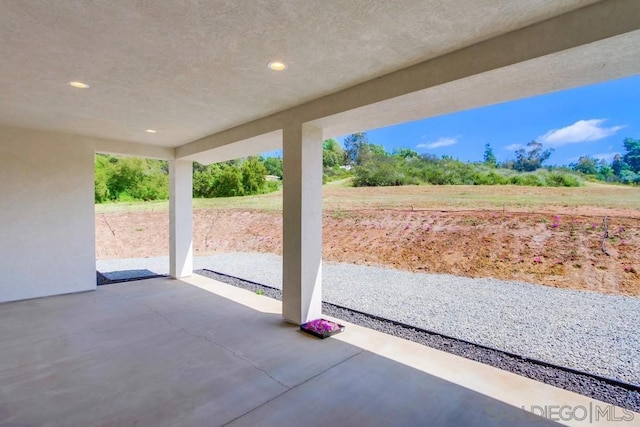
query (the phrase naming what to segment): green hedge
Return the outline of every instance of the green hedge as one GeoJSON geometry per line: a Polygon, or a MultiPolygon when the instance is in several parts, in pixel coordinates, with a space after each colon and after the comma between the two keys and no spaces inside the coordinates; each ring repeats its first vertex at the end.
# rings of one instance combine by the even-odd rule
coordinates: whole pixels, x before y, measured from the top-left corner
{"type": "Polygon", "coordinates": [[[403,158],[399,156],[375,156],[354,168],[353,186],[387,186],[413,184],[452,185],[510,185],[533,186],[572,187],[582,186],[582,180],[578,174],[564,169],[550,171],[545,169],[540,169],[534,172],[521,173],[510,169],[497,168],[483,163],[466,163],[448,158],[441,159],[429,156],[424,156],[420,158],[403,158]]]}

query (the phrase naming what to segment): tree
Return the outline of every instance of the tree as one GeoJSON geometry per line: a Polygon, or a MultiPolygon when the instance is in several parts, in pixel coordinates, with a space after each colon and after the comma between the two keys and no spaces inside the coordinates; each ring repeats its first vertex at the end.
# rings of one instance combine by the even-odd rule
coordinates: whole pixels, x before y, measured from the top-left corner
{"type": "Polygon", "coordinates": [[[192,169],[195,175],[196,172],[202,172],[207,170],[208,169],[208,165],[204,165],[196,161],[195,161],[193,162],[192,163],[192,169]]]}
{"type": "Polygon", "coordinates": [[[520,149],[515,152],[516,156],[516,160],[514,164],[514,169],[521,172],[526,171],[533,171],[541,167],[543,162],[549,158],[554,150],[550,149],[543,150],[543,145],[536,141],[530,141],[525,148],[520,149]]]}
{"type": "Polygon", "coordinates": [[[622,156],[620,154],[616,154],[613,159],[612,162],[611,167],[615,176],[620,179],[624,171],[626,171],[630,170],[630,168],[628,164],[624,161],[622,156]]]}
{"type": "Polygon", "coordinates": [[[323,166],[331,168],[336,166],[340,166],[344,164],[345,155],[344,151],[338,142],[334,139],[328,139],[323,142],[323,166]]]}
{"type": "Polygon", "coordinates": [[[344,154],[345,164],[350,165],[356,165],[362,163],[363,151],[367,149],[369,144],[366,134],[362,132],[358,132],[360,133],[355,133],[348,136],[344,139],[344,154]]]}
{"type": "Polygon", "coordinates": [[[94,194],[96,203],[102,203],[111,199],[109,188],[109,177],[113,172],[112,164],[109,160],[109,156],[101,154],[97,154],[95,157],[95,177],[94,194]]]}
{"type": "Polygon", "coordinates": [[[258,194],[264,186],[266,181],[265,175],[267,174],[267,171],[261,162],[260,163],[256,157],[250,157],[241,165],[242,178],[243,194],[246,195],[258,194]]]}
{"type": "Polygon", "coordinates": [[[327,168],[331,168],[337,166],[338,166],[342,163],[344,156],[341,157],[338,153],[330,150],[323,149],[323,167],[327,168]]]}
{"type": "Polygon", "coordinates": [[[599,164],[597,160],[587,155],[588,156],[581,156],[577,163],[569,165],[575,172],[580,172],[587,175],[597,175],[599,168],[599,164]]]}
{"type": "Polygon", "coordinates": [[[220,166],[216,164],[207,166],[198,164],[200,166],[193,172],[193,197],[202,197],[206,198],[215,197],[215,191],[217,175],[220,171],[220,166]]]}
{"type": "Polygon", "coordinates": [[[640,184],[640,174],[635,173],[629,169],[625,170],[623,170],[620,177],[619,178],[620,182],[624,183],[625,184],[632,184],[630,183],[640,184]]]}
{"type": "Polygon", "coordinates": [[[328,139],[323,141],[323,150],[334,152],[341,156],[344,156],[344,151],[342,147],[338,141],[332,138],[328,139]]]}
{"type": "Polygon", "coordinates": [[[111,176],[108,184],[111,191],[118,199],[120,195],[126,193],[130,193],[132,189],[136,188],[144,178],[144,159],[131,157],[124,157],[117,159],[114,171],[111,176]]]}
{"type": "Polygon", "coordinates": [[[215,185],[213,192],[215,197],[226,197],[241,196],[244,194],[244,190],[242,181],[243,177],[240,169],[233,165],[227,165],[218,176],[215,185]]]}
{"type": "Polygon", "coordinates": [[[408,148],[398,147],[399,148],[394,148],[392,155],[398,157],[400,157],[406,159],[416,159],[420,158],[420,154],[414,150],[408,148]]]}
{"type": "Polygon", "coordinates": [[[282,158],[278,157],[266,157],[262,162],[267,172],[267,174],[277,176],[282,180],[283,174],[283,167],[282,158]]]}
{"type": "Polygon", "coordinates": [[[374,156],[388,156],[388,154],[384,147],[382,145],[372,144],[368,144],[368,146],[370,153],[374,156]]]}
{"type": "Polygon", "coordinates": [[[95,158],[95,201],[99,203],[107,201],[155,200],[168,198],[168,163],[164,161],[127,157],[118,157],[109,155],[99,154],[95,158]]]}
{"type": "Polygon", "coordinates": [[[488,165],[494,167],[498,166],[497,165],[497,159],[490,144],[488,142],[486,145],[485,143],[485,148],[483,156],[483,162],[488,165]]]}
{"type": "Polygon", "coordinates": [[[610,165],[603,159],[601,159],[598,164],[597,180],[598,179],[602,181],[609,182],[615,181],[615,175],[610,165]]]}
{"type": "Polygon", "coordinates": [[[623,144],[627,152],[623,157],[624,162],[629,166],[630,170],[636,173],[640,172],[640,139],[624,138],[623,144]]]}

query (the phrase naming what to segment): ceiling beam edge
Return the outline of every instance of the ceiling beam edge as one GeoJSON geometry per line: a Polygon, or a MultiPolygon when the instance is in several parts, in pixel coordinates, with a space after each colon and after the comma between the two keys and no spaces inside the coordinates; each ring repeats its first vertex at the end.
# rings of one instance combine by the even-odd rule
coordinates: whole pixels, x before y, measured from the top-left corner
{"type": "Polygon", "coordinates": [[[95,152],[99,153],[148,158],[163,160],[172,160],[176,158],[175,154],[176,148],[156,146],[145,144],[100,138],[84,137],[87,140],[93,142],[95,152]]]}
{"type": "Polygon", "coordinates": [[[176,148],[176,157],[180,158],[193,155],[281,129],[285,123],[305,123],[390,99],[489,71],[552,54],[630,32],[640,30],[640,3],[636,0],[605,0],[518,30],[513,31],[421,63],[385,75],[289,109],[206,137],[176,148]]]}

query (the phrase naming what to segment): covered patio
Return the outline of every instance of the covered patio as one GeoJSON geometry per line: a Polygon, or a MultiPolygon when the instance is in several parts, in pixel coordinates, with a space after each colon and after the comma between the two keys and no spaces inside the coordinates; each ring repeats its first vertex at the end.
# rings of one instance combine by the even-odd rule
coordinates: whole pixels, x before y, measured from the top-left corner
{"type": "Polygon", "coordinates": [[[0,425],[218,425],[222,424],[395,425],[509,425],[547,422],[520,409],[534,405],[588,405],[586,398],[355,326],[325,343],[300,335],[294,326],[321,315],[322,284],[322,140],[327,138],[640,73],[640,3],[636,0],[439,1],[435,0],[322,2],[285,0],[188,2],[48,1],[0,2],[0,272],[0,425]],[[224,161],[276,149],[283,149],[283,303],[275,302],[192,275],[192,164],[224,161]],[[168,160],[170,178],[170,270],[172,278],[95,288],[94,161],[97,152],[168,160]]]}
{"type": "MultiPolygon", "coordinates": [[[[550,425],[554,423],[520,409],[541,411],[553,405],[568,405],[562,414],[554,413],[551,417],[574,426],[581,423],[567,415],[579,407],[609,406],[581,396],[453,355],[354,325],[348,325],[345,332],[325,341],[301,333],[295,326],[282,320],[280,302],[197,275],[184,280],[154,279],[104,286],[93,292],[6,304],[0,310],[0,421],[5,425],[54,425],[77,426],[139,425],[169,426],[182,425],[431,425],[450,426],[473,425],[550,425]]],[[[585,425],[605,425],[607,417],[594,424],[595,409],[585,418],[585,425]]],[[[616,417],[625,416],[623,410],[617,407],[616,417]]]]}

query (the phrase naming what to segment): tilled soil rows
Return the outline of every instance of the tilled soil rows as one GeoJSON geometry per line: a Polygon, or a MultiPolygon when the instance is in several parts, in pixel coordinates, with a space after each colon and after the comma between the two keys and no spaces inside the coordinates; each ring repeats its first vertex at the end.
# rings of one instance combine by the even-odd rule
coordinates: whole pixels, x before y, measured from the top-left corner
{"type": "MultiPolygon", "coordinates": [[[[360,209],[325,211],[323,221],[323,257],[327,261],[383,266],[417,272],[444,273],[469,277],[489,277],[534,283],[557,287],[591,290],[609,293],[640,296],[640,218],[621,215],[607,216],[606,233],[602,215],[572,213],[568,214],[486,211],[461,211],[360,209]]],[[[223,252],[255,252],[282,253],[282,213],[239,209],[195,209],[194,214],[194,254],[201,255],[223,252]]],[[[97,259],[146,257],[168,255],[168,212],[133,211],[127,212],[96,214],[96,255],[97,259]]]]}

